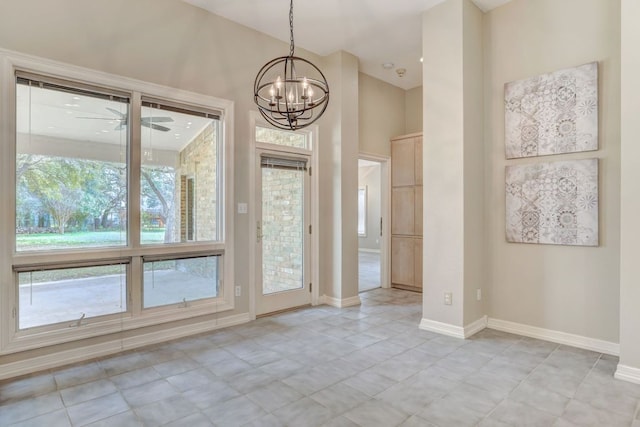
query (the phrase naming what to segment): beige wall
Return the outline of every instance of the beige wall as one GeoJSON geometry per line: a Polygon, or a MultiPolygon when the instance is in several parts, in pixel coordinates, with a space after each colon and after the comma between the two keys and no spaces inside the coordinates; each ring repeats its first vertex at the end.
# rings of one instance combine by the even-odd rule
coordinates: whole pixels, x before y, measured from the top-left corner
{"type": "Polygon", "coordinates": [[[464,159],[463,68],[463,0],[449,0],[434,7],[423,14],[423,116],[424,129],[423,146],[423,172],[424,190],[423,229],[424,241],[423,260],[423,318],[459,327],[463,326],[464,248],[464,159]],[[452,305],[443,305],[444,292],[453,292],[452,305]]]}
{"type": "Polygon", "coordinates": [[[482,34],[483,14],[470,0],[463,0],[463,70],[464,160],[464,315],[463,324],[468,325],[486,314],[485,300],[477,301],[476,290],[485,288],[486,242],[483,211],[484,201],[483,115],[478,112],[483,110],[483,51],[482,34]]]}
{"type": "Polygon", "coordinates": [[[421,86],[407,90],[405,93],[405,133],[408,134],[422,132],[423,110],[422,101],[423,91],[423,87],[421,86]]]}
{"type": "Polygon", "coordinates": [[[484,233],[484,176],[483,131],[483,101],[482,12],[469,0],[448,0],[423,14],[423,116],[424,130],[423,147],[424,193],[423,316],[423,327],[434,327],[431,321],[449,324],[461,328],[482,318],[486,313],[485,302],[476,300],[476,290],[485,287],[486,241],[484,233]],[[444,293],[452,293],[452,305],[444,305],[444,293]]]}
{"type": "MultiPolygon", "coordinates": [[[[256,73],[265,62],[288,52],[289,45],[178,0],[112,0],[108,2],[89,2],[81,0],[60,0],[53,2],[38,0],[4,0],[0,17],[0,47],[114,74],[230,100],[235,103],[234,197],[236,202],[248,202],[251,210],[254,201],[249,200],[248,168],[250,163],[249,111],[253,110],[252,87],[256,73]]],[[[317,236],[332,235],[334,224],[340,227],[339,234],[353,236],[342,243],[321,239],[321,257],[334,257],[333,244],[341,244],[348,250],[340,260],[344,265],[337,278],[353,278],[351,294],[357,294],[357,270],[351,258],[357,256],[356,209],[358,130],[358,84],[357,59],[348,56],[346,72],[341,68],[336,75],[343,81],[343,97],[333,86],[330,107],[345,123],[335,123],[328,117],[320,120],[320,139],[330,144],[319,144],[320,160],[319,177],[321,185],[328,185],[327,196],[342,198],[337,206],[328,204],[328,209],[337,209],[334,223],[332,219],[322,223],[317,236]],[[333,152],[333,144],[342,144],[343,137],[345,149],[340,153],[333,152]],[[335,188],[344,188],[344,193],[334,193],[335,188]],[[336,167],[341,168],[337,176],[333,172],[336,167]],[[347,175],[346,182],[339,181],[347,175]]],[[[253,228],[248,221],[248,215],[235,215],[235,283],[243,288],[242,297],[236,298],[236,310],[208,319],[214,321],[229,314],[247,313],[249,309],[249,271],[246,254],[251,250],[253,228]]],[[[321,259],[322,286],[333,287],[332,261],[321,259]]],[[[296,53],[322,66],[324,59],[298,48],[296,53]]],[[[16,360],[20,355],[0,358],[0,365],[6,360],[16,360]]],[[[90,340],[94,342],[105,341],[109,336],[90,340]]],[[[67,344],[58,348],[69,348],[79,344],[67,344]]],[[[176,324],[188,324],[194,320],[185,320],[176,324]]],[[[332,291],[341,295],[341,288],[332,291]]]]}
{"type": "Polygon", "coordinates": [[[486,14],[484,18],[485,78],[486,235],[488,249],[490,317],[614,342],[618,342],[619,328],[620,163],[620,6],[617,0],[515,0],[486,14]],[[508,164],[520,164],[593,157],[600,158],[599,192],[600,196],[600,246],[596,248],[514,244],[505,242],[505,210],[504,167],[508,164]],[[506,161],[504,151],[504,83],[586,63],[599,61],[599,150],[594,152],[506,161]]]}
{"type": "Polygon", "coordinates": [[[320,230],[318,237],[326,242],[320,246],[321,258],[319,262],[320,281],[325,294],[333,298],[342,299],[357,297],[358,291],[358,274],[356,258],[358,249],[357,226],[358,147],[358,103],[359,98],[358,69],[358,61],[356,57],[345,52],[337,52],[323,58],[324,72],[331,84],[331,102],[324,117],[320,121],[321,125],[320,144],[325,149],[320,151],[320,170],[324,166],[327,172],[320,176],[320,230]]]}
{"type": "Polygon", "coordinates": [[[622,69],[621,82],[621,162],[622,166],[621,187],[621,245],[620,280],[620,365],[637,369],[635,381],[640,381],[640,339],[638,339],[638,327],[640,323],[640,311],[637,306],[640,299],[640,273],[638,269],[638,243],[640,239],[640,225],[637,220],[640,216],[640,144],[640,122],[638,118],[640,111],[640,38],[640,3],[636,0],[622,0],[621,45],[621,65],[622,69]]]}
{"type": "Polygon", "coordinates": [[[365,74],[359,73],[358,83],[359,95],[359,152],[384,156],[390,156],[390,138],[405,134],[405,91],[397,87],[365,74]]]}

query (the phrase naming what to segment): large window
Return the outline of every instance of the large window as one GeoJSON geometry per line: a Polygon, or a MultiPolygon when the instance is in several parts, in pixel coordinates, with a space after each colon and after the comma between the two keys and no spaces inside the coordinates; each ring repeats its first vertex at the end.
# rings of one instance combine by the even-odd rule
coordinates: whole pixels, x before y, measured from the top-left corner
{"type": "Polygon", "coordinates": [[[1,263],[11,267],[0,272],[1,293],[7,294],[2,310],[0,353],[11,352],[175,320],[233,308],[231,269],[223,267],[233,260],[224,249],[229,209],[225,203],[225,169],[224,113],[231,105],[211,98],[97,75],[98,84],[63,79],[29,71],[15,70],[13,87],[2,92],[15,94],[15,115],[3,112],[4,118],[15,117],[13,148],[0,147],[4,154],[0,160],[0,192],[14,209],[14,221],[0,221],[3,236],[14,234],[14,239],[0,239],[0,252],[8,255],[1,263]],[[124,87],[141,86],[140,91],[117,89],[120,80],[124,87]]]}

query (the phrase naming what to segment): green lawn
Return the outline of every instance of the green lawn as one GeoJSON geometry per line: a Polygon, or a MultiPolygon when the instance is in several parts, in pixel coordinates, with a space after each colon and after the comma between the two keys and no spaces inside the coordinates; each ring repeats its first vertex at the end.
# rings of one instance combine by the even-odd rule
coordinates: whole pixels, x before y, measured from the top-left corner
{"type": "MultiPolygon", "coordinates": [[[[46,233],[42,234],[18,234],[16,237],[16,245],[18,251],[31,250],[62,249],[67,249],[93,247],[116,246],[125,245],[127,236],[125,232],[113,231],[100,231],[96,232],[71,232],[63,234],[46,233]]],[[[164,230],[160,229],[157,231],[142,231],[142,243],[162,243],[164,240],[164,230]]]]}

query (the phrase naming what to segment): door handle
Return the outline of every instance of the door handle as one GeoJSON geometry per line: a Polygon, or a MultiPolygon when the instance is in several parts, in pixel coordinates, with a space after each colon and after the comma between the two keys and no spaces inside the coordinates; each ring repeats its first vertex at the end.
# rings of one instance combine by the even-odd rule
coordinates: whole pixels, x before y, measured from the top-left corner
{"type": "Polygon", "coordinates": [[[383,219],[384,218],[380,217],[380,237],[384,236],[383,235],[383,219]]]}

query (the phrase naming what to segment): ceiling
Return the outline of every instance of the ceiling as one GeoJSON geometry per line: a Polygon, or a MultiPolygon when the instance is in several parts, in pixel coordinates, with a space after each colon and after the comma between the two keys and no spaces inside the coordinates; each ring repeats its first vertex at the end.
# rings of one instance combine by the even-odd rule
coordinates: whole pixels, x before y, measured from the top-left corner
{"type": "MultiPolygon", "coordinates": [[[[360,62],[360,71],[404,89],[410,89],[422,85],[421,44],[421,13],[445,0],[295,0],[294,5],[294,33],[296,46],[323,56],[342,50],[349,52],[358,57],[360,62]],[[405,76],[399,77],[396,70],[402,68],[406,69],[405,76]],[[394,65],[387,69],[382,66],[386,63],[394,65]]],[[[213,13],[281,40],[289,43],[289,0],[182,0],[213,13]]],[[[472,0],[484,13],[511,0],[472,0]]]]}

